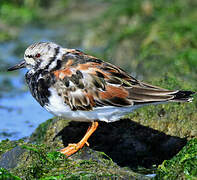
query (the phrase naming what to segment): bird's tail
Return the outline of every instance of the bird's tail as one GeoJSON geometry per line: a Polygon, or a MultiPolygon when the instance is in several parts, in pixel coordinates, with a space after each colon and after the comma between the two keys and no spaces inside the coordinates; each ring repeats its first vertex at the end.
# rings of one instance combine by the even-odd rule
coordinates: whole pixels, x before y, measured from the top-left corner
{"type": "Polygon", "coordinates": [[[173,99],[169,100],[171,101],[176,102],[192,102],[193,99],[191,95],[192,95],[196,93],[191,91],[186,91],[180,90],[178,91],[174,94],[172,95],[174,96],[173,99]]]}
{"type": "Polygon", "coordinates": [[[195,92],[190,91],[178,90],[173,91],[154,86],[144,83],[142,83],[141,86],[133,87],[130,89],[129,90],[129,97],[136,105],[139,104],[152,104],[157,103],[174,102],[191,102],[193,98],[192,97],[192,96],[195,92]]]}

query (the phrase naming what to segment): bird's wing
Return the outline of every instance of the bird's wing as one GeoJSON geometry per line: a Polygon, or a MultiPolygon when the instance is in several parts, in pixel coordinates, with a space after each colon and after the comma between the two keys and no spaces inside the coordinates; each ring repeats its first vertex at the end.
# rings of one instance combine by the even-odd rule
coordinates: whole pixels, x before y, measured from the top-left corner
{"type": "Polygon", "coordinates": [[[153,102],[166,101],[174,98],[174,94],[178,91],[171,91],[147,84],[139,81],[129,75],[123,70],[116,66],[105,62],[92,56],[87,55],[80,51],[76,50],[71,50],[64,57],[64,64],[62,64],[62,68],[53,72],[57,81],[54,85],[59,95],[63,98],[65,103],[69,105],[72,110],[92,110],[96,107],[105,106],[114,106],[121,107],[134,105],[136,104],[153,102]]]}

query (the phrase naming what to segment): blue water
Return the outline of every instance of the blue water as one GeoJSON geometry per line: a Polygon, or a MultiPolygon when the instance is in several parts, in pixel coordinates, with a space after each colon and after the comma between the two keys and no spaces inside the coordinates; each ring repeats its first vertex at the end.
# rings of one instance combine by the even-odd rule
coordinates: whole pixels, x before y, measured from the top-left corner
{"type": "Polygon", "coordinates": [[[53,116],[49,113],[36,102],[33,98],[29,92],[25,93],[23,93],[14,97],[8,97],[0,99],[0,107],[1,105],[0,112],[1,123],[0,128],[0,140],[7,138],[12,139],[10,140],[15,140],[31,135],[31,134],[39,124],[43,122],[52,117],[53,116]]]}
{"type": "Polygon", "coordinates": [[[1,53],[0,62],[0,140],[6,139],[15,140],[29,136],[36,128],[41,123],[52,117],[54,117],[39,105],[29,92],[24,80],[24,75],[27,70],[22,70],[15,72],[10,73],[6,72],[7,67],[15,64],[20,61],[23,57],[24,50],[31,44],[36,42],[43,41],[54,41],[63,45],[67,42],[61,43],[66,38],[65,33],[65,29],[59,27],[55,27],[56,29],[48,27],[44,28],[30,27],[25,27],[21,32],[16,40],[11,41],[0,44],[0,55],[1,53]]]}

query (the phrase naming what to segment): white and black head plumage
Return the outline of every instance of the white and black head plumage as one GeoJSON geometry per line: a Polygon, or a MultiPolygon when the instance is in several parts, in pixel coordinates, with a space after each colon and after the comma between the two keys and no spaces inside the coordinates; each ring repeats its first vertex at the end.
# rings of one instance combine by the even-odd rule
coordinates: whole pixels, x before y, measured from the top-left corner
{"type": "Polygon", "coordinates": [[[38,43],[33,44],[26,49],[24,55],[24,59],[26,63],[26,67],[29,69],[35,69],[33,70],[44,69],[50,69],[54,68],[57,64],[57,61],[62,59],[62,52],[63,48],[60,46],[54,43],[50,42],[40,42],[38,43]]]}
{"type": "Polygon", "coordinates": [[[60,66],[61,64],[62,57],[66,50],[59,45],[55,43],[51,42],[38,42],[40,43],[35,43],[29,46],[25,51],[24,56],[24,60],[19,63],[16,65],[8,69],[8,71],[10,71],[22,68],[26,68],[35,72],[36,71],[42,69],[47,70],[49,71],[53,69],[57,66],[60,66]]]}

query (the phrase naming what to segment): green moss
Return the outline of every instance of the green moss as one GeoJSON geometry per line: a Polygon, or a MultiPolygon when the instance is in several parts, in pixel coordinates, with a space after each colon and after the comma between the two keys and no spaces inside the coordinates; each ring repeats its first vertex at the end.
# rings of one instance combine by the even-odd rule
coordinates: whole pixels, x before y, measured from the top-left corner
{"type": "Polygon", "coordinates": [[[155,179],[162,179],[166,180],[168,179],[172,180],[181,179],[190,179],[192,180],[197,179],[197,139],[191,139],[187,144],[177,155],[170,160],[167,160],[162,163],[163,164],[159,166],[157,171],[157,175],[155,179]]]}
{"type": "Polygon", "coordinates": [[[65,158],[61,153],[54,151],[50,151],[51,148],[46,146],[47,145],[39,145],[25,144],[20,147],[27,150],[26,155],[24,153],[24,156],[29,158],[29,160],[28,162],[20,163],[16,168],[11,171],[15,174],[16,174],[21,177],[27,177],[31,179],[34,178],[39,178],[49,173],[49,171],[53,171],[52,172],[57,168],[61,167],[61,165],[62,165],[66,166],[68,163],[68,159],[65,158]]]}
{"type": "Polygon", "coordinates": [[[54,118],[53,119],[49,119],[45,122],[40,124],[36,130],[31,136],[31,140],[37,141],[35,142],[37,143],[43,142],[43,141],[46,135],[46,131],[47,131],[49,125],[50,125],[54,118]]]}
{"type": "Polygon", "coordinates": [[[184,137],[197,137],[196,124],[197,119],[196,114],[196,105],[194,104],[177,104],[175,104],[161,105],[153,106],[155,105],[144,107],[142,108],[129,115],[129,118],[133,121],[139,122],[140,124],[151,127],[152,128],[173,136],[184,137]]]}
{"type": "Polygon", "coordinates": [[[0,179],[3,177],[10,177],[14,179],[57,179],[61,178],[66,179],[83,179],[114,178],[132,178],[134,177],[138,179],[149,179],[132,171],[128,169],[121,168],[114,163],[108,156],[101,152],[97,152],[87,148],[82,149],[81,151],[70,158],[66,158],[63,154],[59,153],[50,146],[42,144],[39,145],[27,143],[23,141],[18,141],[14,142],[10,141],[3,141],[0,145],[2,152],[12,151],[11,155],[8,152],[3,161],[10,164],[13,160],[18,163],[16,166],[9,169],[10,172],[4,169],[0,169],[0,179]],[[21,152],[22,154],[16,158],[13,154],[21,152]],[[81,159],[81,157],[85,157],[88,153],[90,158],[86,159],[81,159]]]}
{"type": "Polygon", "coordinates": [[[20,178],[16,176],[15,176],[9,172],[5,169],[4,168],[0,168],[0,180],[21,180],[21,178],[20,178]]]}
{"type": "MultiPolygon", "coordinates": [[[[148,179],[135,173],[131,171],[125,170],[120,168],[115,164],[113,163],[111,159],[107,159],[103,157],[103,153],[95,152],[88,150],[88,153],[94,153],[94,158],[97,157],[97,159],[92,159],[86,160],[76,159],[74,160],[66,158],[65,156],[58,152],[45,145],[35,145],[24,142],[20,147],[26,150],[20,159],[18,164],[15,168],[10,170],[11,173],[24,179],[56,179],[60,178],[71,179],[86,179],[91,178],[95,179],[102,178],[119,178],[127,176],[128,177],[142,177],[142,179],[148,179]]],[[[5,172],[10,174],[7,171],[5,172]]]]}

